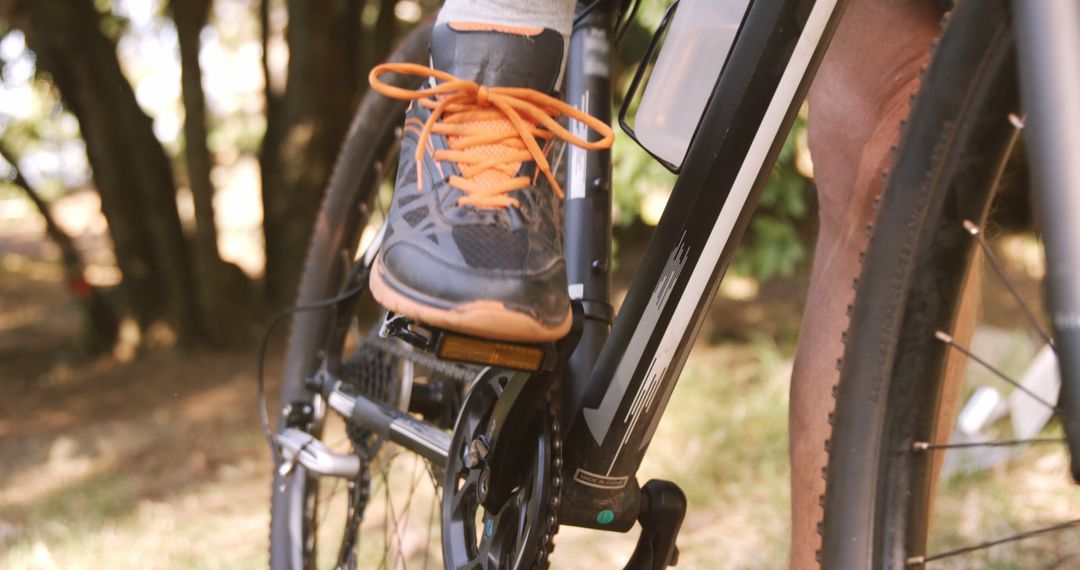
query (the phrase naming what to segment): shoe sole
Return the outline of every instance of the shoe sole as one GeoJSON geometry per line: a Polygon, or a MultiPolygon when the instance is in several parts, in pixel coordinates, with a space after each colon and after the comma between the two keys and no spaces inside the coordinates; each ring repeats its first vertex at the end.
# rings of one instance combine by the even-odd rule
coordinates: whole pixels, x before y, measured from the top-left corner
{"type": "Polygon", "coordinates": [[[369,280],[369,287],[374,298],[389,311],[409,317],[431,326],[484,338],[516,342],[547,342],[561,339],[569,332],[572,322],[572,314],[569,308],[562,322],[554,326],[547,326],[526,314],[507,308],[502,302],[495,300],[479,300],[455,306],[449,309],[434,307],[419,302],[398,291],[384,279],[381,257],[376,257],[369,280]]]}

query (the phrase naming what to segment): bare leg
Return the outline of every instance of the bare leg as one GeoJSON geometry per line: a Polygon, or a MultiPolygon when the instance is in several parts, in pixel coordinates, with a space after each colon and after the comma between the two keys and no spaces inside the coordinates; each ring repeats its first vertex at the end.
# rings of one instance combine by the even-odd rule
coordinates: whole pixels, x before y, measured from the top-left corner
{"type": "Polygon", "coordinates": [[[910,96],[917,87],[921,68],[929,58],[929,46],[938,33],[941,13],[930,0],[851,0],[809,95],[809,139],[820,200],[820,229],[802,328],[791,387],[790,448],[792,471],[792,569],[817,568],[815,554],[821,543],[816,527],[821,515],[819,500],[825,489],[822,474],[827,458],[823,446],[830,430],[826,418],[833,405],[831,389],[838,379],[837,361],[842,355],[841,335],[847,326],[847,308],[855,298],[852,284],[861,269],[857,258],[868,242],[866,228],[874,216],[874,201],[882,189],[881,175],[888,164],[890,148],[897,142],[900,122],[908,113],[910,96]]]}

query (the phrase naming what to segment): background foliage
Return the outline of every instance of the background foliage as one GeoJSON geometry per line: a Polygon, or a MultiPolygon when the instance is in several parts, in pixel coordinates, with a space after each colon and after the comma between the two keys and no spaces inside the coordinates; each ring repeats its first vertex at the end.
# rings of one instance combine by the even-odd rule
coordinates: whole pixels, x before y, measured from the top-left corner
{"type": "MultiPolygon", "coordinates": [[[[737,252],[732,269],[742,275],[765,281],[778,276],[790,276],[807,257],[806,243],[814,226],[808,213],[815,203],[811,191],[812,166],[806,142],[805,108],[797,120],[782,150],[741,248],[737,252]]],[[[614,153],[615,221],[625,228],[639,222],[647,226],[656,225],[676,177],[645,152],[620,130],[614,153]]],[[[669,3],[644,0],[633,26],[629,28],[619,49],[619,57],[624,69],[619,94],[627,93],[633,73],[669,3]]],[[[638,102],[632,101],[631,116],[638,102]]]]}
{"type": "MultiPolygon", "coordinates": [[[[439,7],[435,0],[343,0],[339,2],[259,0],[0,0],[0,145],[6,151],[0,165],[0,198],[10,203],[36,196],[43,216],[54,201],[87,191],[99,195],[113,246],[110,259],[82,259],[87,252],[79,235],[67,236],[73,246],[65,257],[72,293],[85,301],[89,334],[114,340],[121,319],[131,319],[143,333],[165,326],[185,345],[222,346],[249,339],[267,311],[291,302],[317,208],[350,115],[366,89],[366,74],[416,22],[439,7]],[[230,228],[245,219],[255,233],[238,241],[230,228]]],[[[762,280],[792,273],[806,255],[810,199],[804,122],[801,118],[784,148],[735,264],[734,271],[762,280]]],[[[675,178],[620,132],[614,153],[615,219],[623,235],[645,235],[661,214],[675,178]]],[[[637,18],[628,28],[617,57],[623,91],[667,3],[644,0],[637,18]]],[[[56,223],[49,235],[63,241],[65,223],[56,223]]]]}

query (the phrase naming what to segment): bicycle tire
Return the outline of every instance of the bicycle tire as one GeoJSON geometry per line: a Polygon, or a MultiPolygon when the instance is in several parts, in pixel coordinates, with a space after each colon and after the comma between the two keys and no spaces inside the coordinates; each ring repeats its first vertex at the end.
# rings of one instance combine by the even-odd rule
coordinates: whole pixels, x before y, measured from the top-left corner
{"type": "MultiPolygon", "coordinates": [[[[299,284],[297,304],[302,305],[321,301],[339,294],[346,276],[347,262],[351,262],[358,246],[360,235],[368,220],[370,203],[378,188],[380,164],[398,138],[397,131],[404,115],[405,103],[380,96],[369,90],[361,101],[339,153],[316,221],[299,284]]],[[[270,534],[270,567],[274,570],[307,570],[315,565],[308,550],[315,528],[304,505],[312,491],[310,479],[299,466],[290,474],[283,477],[275,464],[272,492],[270,534]]],[[[328,337],[332,314],[328,311],[308,311],[297,314],[293,321],[285,357],[281,394],[282,405],[314,401],[314,394],[305,388],[305,379],[315,372],[328,337]]],[[[427,20],[408,33],[387,61],[421,63],[427,61],[432,21],[427,20]]],[[[397,85],[412,87],[409,78],[391,77],[386,80],[397,85]]],[[[284,416],[278,414],[279,425],[284,425],[284,416]]]]}
{"type": "Polygon", "coordinates": [[[947,19],[905,126],[878,205],[880,214],[872,228],[870,244],[862,257],[863,266],[844,339],[845,353],[839,364],[840,380],[833,390],[835,408],[829,419],[833,433],[826,447],[829,457],[825,472],[824,517],[818,528],[823,542],[817,557],[822,568],[911,568],[911,556],[926,552],[932,470],[929,454],[912,452],[914,441],[931,441],[944,379],[947,348],[933,333],[952,330],[976,246],[963,224],[966,219],[982,225],[990,211],[994,189],[1019,133],[1009,114],[1020,112],[1009,4],[1003,0],[960,2],[947,19]]]}

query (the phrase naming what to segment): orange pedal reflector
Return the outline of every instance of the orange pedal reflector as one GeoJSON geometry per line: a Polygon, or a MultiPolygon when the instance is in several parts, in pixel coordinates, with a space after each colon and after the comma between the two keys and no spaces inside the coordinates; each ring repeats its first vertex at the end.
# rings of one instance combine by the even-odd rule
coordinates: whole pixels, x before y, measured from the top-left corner
{"type": "Polygon", "coordinates": [[[537,347],[448,334],[443,334],[436,353],[439,358],[460,361],[474,364],[489,365],[534,372],[540,371],[546,351],[537,347]]]}

